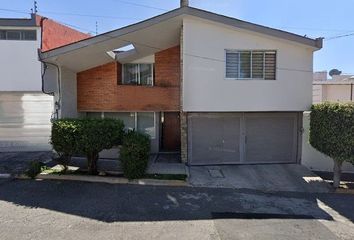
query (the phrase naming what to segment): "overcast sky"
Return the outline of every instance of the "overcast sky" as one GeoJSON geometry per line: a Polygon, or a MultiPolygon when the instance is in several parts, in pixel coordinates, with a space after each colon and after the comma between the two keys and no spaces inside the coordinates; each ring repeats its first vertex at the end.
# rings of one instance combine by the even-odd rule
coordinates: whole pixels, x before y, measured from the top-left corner
{"type": "MultiPolygon", "coordinates": [[[[337,68],[345,73],[354,74],[354,1],[349,0],[233,0],[190,0],[190,5],[195,7],[259,24],[311,37],[322,37],[329,38],[349,34],[353,35],[324,41],[324,48],[316,53],[314,59],[314,70],[317,71],[337,68]]],[[[39,13],[50,18],[75,26],[79,31],[95,33],[96,29],[96,20],[98,23],[98,32],[102,33],[111,30],[148,18],[179,7],[179,0],[54,0],[37,0],[39,13]]],[[[29,17],[28,13],[33,6],[33,0],[0,0],[0,17],[29,17]]]]}

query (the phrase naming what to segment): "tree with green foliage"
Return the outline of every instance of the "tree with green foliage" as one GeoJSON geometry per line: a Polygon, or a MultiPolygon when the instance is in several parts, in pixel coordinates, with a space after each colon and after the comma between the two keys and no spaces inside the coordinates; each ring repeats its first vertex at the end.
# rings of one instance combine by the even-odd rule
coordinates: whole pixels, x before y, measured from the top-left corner
{"type": "Polygon", "coordinates": [[[122,146],[120,150],[120,158],[124,175],[130,179],[135,179],[143,177],[145,174],[148,164],[150,149],[150,138],[148,135],[133,131],[129,131],[124,137],[122,146]]]}
{"type": "Polygon", "coordinates": [[[340,184],[341,172],[343,162],[346,161],[354,164],[354,103],[321,103],[321,104],[312,105],[310,117],[310,143],[314,148],[330,157],[334,159],[333,178],[333,187],[338,188],[340,184]]]}

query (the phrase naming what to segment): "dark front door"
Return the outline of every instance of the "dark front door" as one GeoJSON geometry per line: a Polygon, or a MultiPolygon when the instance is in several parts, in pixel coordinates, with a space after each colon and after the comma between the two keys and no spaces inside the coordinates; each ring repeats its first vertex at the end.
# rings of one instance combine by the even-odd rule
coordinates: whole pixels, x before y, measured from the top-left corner
{"type": "Polygon", "coordinates": [[[161,145],[162,151],[180,151],[180,144],[181,146],[180,139],[180,123],[179,112],[166,112],[163,114],[162,129],[162,138],[161,145]]]}

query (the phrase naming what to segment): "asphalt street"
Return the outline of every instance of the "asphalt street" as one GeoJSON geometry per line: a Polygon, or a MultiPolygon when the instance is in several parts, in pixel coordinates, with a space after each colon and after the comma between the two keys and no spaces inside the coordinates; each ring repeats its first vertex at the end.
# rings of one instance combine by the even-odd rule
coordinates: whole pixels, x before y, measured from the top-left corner
{"type": "Polygon", "coordinates": [[[334,194],[315,194],[282,192],[273,194],[247,190],[187,187],[167,187],[128,185],[119,185],[62,181],[7,180],[3,178],[0,182],[0,239],[4,240],[39,239],[73,239],[77,240],[106,239],[266,239],[354,239],[354,195],[334,194]]]}

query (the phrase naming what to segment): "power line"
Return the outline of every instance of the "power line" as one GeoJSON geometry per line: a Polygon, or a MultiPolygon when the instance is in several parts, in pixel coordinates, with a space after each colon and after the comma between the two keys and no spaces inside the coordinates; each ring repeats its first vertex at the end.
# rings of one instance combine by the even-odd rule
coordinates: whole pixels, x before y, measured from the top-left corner
{"type": "Polygon", "coordinates": [[[332,32],[353,32],[354,30],[342,29],[331,29],[319,28],[315,28],[299,27],[294,27],[288,26],[290,27],[284,26],[280,26],[275,28],[284,29],[295,29],[304,30],[315,31],[332,32]]]}
{"type": "Polygon", "coordinates": [[[21,10],[10,9],[6,9],[0,8],[0,11],[15,12],[15,13],[28,14],[30,13],[30,11],[26,12],[21,10]]]}
{"type": "Polygon", "coordinates": [[[90,29],[84,28],[74,25],[70,24],[60,21],[54,20],[57,22],[64,25],[68,26],[72,28],[75,28],[80,30],[87,31],[87,32],[93,34],[94,36],[96,32],[90,29]]]}
{"type": "Polygon", "coordinates": [[[348,33],[350,34],[346,34],[334,36],[326,38],[324,39],[327,41],[336,39],[341,38],[352,36],[354,36],[354,33],[348,33]]]}
{"type": "Polygon", "coordinates": [[[161,8],[148,5],[136,3],[126,1],[120,0],[115,0],[125,4],[136,6],[148,8],[157,10],[162,11],[170,11],[167,9],[161,8]]]}
{"type": "Polygon", "coordinates": [[[136,20],[143,20],[139,18],[121,17],[114,16],[100,15],[92,15],[88,14],[70,13],[61,12],[45,11],[40,11],[40,13],[48,14],[61,15],[74,16],[85,17],[100,18],[115,19],[119,19],[136,20]]]}

